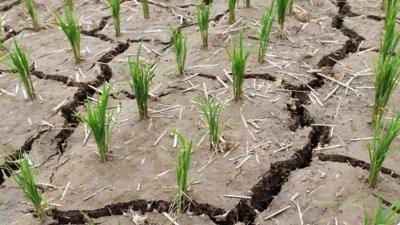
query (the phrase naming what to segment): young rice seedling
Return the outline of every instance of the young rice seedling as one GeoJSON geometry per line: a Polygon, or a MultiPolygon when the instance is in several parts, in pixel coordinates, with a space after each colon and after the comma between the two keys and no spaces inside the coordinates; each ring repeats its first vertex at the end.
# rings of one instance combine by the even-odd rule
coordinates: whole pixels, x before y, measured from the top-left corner
{"type": "Polygon", "coordinates": [[[140,118],[144,119],[148,118],[148,103],[149,89],[151,78],[153,71],[152,65],[149,65],[143,69],[141,65],[140,55],[142,43],[140,43],[137,55],[135,62],[130,58],[128,58],[128,62],[130,70],[131,75],[131,79],[129,84],[135,96],[139,112],[140,118]]]}
{"type": "Polygon", "coordinates": [[[371,218],[366,211],[364,219],[364,225],[393,225],[399,222],[400,216],[398,212],[400,209],[400,198],[395,201],[389,208],[385,209],[383,207],[383,202],[381,198],[378,198],[377,201],[377,207],[376,207],[373,215],[372,218],[371,218]]]}
{"type": "Polygon", "coordinates": [[[73,8],[72,3],[65,5],[64,15],[62,18],[59,14],[55,14],[56,20],[57,25],[62,29],[70,43],[74,54],[76,63],[80,62],[81,57],[80,50],[80,27],[78,19],[73,15],[73,8]]]}
{"type": "Polygon", "coordinates": [[[203,48],[207,48],[208,44],[208,30],[209,26],[210,8],[212,6],[204,4],[204,1],[201,1],[199,5],[197,7],[197,19],[201,35],[202,45],[203,48]]]}
{"type": "Polygon", "coordinates": [[[233,78],[233,87],[234,97],[235,101],[239,101],[241,99],[243,90],[243,86],[245,77],[246,65],[248,59],[250,55],[250,51],[244,48],[243,39],[243,31],[241,31],[240,34],[239,41],[237,42],[233,42],[233,49],[231,53],[228,52],[229,58],[230,56],[232,74],[233,78]]]}
{"type": "Polygon", "coordinates": [[[172,35],[174,50],[175,50],[176,60],[177,65],[179,74],[182,78],[184,75],[186,61],[187,47],[186,45],[187,43],[186,35],[182,30],[178,28],[174,28],[172,31],[172,35]]]}
{"type": "Polygon", "coordinates": [[[368,143],[368,148],[370,159],[371,164],[370,169],[368,180],[371,187],[375,187],[377,183],[380,172],[384,161],[391,151],[391,145],[393,141],[400,132],[400,113],[395,113],[392,118],[387,127],[382,128],[379,124],[374,124],[373,131],[373,139],[372,143],[368,143]]]}
{"type": "Polygon", "coordinates": [[[289,5],[289,1],[291,0],[277,0],[277,14],[279,26],[279,30],[278,35],[280,38],[283,38],[284,34],[284,25],[285,21],[286,11],[289,5]]]}
{"type": "Polygon", "coordinates": [[[266,9],[265,13],[262,18],[261,20],[261,24],[262,26],[259,32],[260,39],[259,43],[258,60],[259,64],[264,62],[265,55],[270,39],[270,34],[272,30],[273,23],[275,19],[276,13],[274,6],[275,4],[275,0],[273,0],[270,7],[266,9]]]}
{"type": "Polygon", "coordinates": [[[176,174],[177,178],[178,188],[175,200],[176,201],[177,213],[181,213],[184,206],[185,201],[187,194],[188,172],[189,171],[192,157],[192,140],[186,141],[185,137],[183,136],[184,135],[175,130],[180,146],[180,151],[178,157],[176,170],[176,174]]]}
{"type": "Polygon", "coordinates": [[[39,25],[37,12],[36,7],[34,1],[35,0],[24,0],[25,6],[26,7],[31,18],[34,29],[38,30],[39,29],[39,25]]]}
{"type": "Polygon", "coordinates": [[[144,18],[147,19],[151,18],[150,17],[149,8],[149,0],[142,0],[140,1],[142,6],[144,18]]]}
{"type": "Polygon", "coordinates": [[[87,125],[91,130],[98,148],[98,152],[100,156],[101,161],[103,162],[107,161],[108,157],[108,145],[112,131],[113,125],[113,112],[108,112],[107,109],[108,100],[112,90],[112,86],[108,84],[105,84],[101,93],[98,93],[97,97],[94,103],[92,103],[88,100],[86,103],[86,111],[84,115],[77,115],[79,119],[87,125]]]}
{"type": "Polygon", "coordinates": [[[20,46],[17,42],[15,38],[13,40],[15,49],[10,51],[10,61],[8,65],[10,71],[12,71],[15,76],[22,84],[26,93],[30,100],[35,100],[36,96],[33,84],[32,84],[29,60],[27,54],[22,50],[20,46]]]}
{"type": "Polygon", "coordinates": [[[12,170],[12,168],[8,167],[5,168],[9,174],[11,174],[13,179],[20,188],[27,198],[31,201],[37,215],[42,221],[46,217],[45,211],[45,207],[48,203],[39,189],[36,184],[35,175],[36,171],[31,164],[31,162],[26,154],[22,154],[20,158],[15,162],[18,170],[12,170]]]}
{"type": "Polygon", "coordinates": [[[386,106],[399,80],[398,74],[400,67],[400,51],[396,50],[400,39],[400,32],[396,32],[396,28],[397,10],[399,6],[399,0],[387,0],[387,8],[384,27],[385,31],[383,39],[381,45],[380,52],[377,60],[375,63],[375,72],[376,74],[374,83],[375,89],[375,102],[374,106],[373,119],[374,123],[380,123],[383,114],[386,106]]]}
{"type": "Polygon", "coordinates": [[[108,2],[111,8],[112,12],[112,16],[115,30],[117,38],[121,36],[121,30],[120,13],[120,0],[108,0],[108,2]]]}
{"type": "Polygon", "coordinates": [[[217,149],[217,146],[219,142],[221,129],[220,131],[220,117],[221,111],[223,107],[223,103],[217,102],[207,97],[206,98],[205,102],[202,102],[198,103],[200,110],[202,111],[207,123],[209,132],[210,141],[210,145],[211,149],[217,149]]]}
{"type": "Polygon", "coordinates": [[[236,18],[235,20],[236,15],[235,17],[235,12],[238,1],[239,0],[228,0],[228,8],[229,12],[228,19],[229,24],[231,24],[235,23],[236,18]]]}

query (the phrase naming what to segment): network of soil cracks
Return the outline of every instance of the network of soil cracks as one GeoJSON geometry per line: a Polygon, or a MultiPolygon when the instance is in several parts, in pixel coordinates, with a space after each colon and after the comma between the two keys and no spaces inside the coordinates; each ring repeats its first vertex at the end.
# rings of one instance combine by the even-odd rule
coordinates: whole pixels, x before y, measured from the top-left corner
{"type": "MultiPolygon", "coordinates": [[[[253,0],[250,9],[240,4],[237,12],[238,23],[228,26],[226,1],[214,0],[208,49],[201,49],[200,35],[195,22],[196,0],[175,1],[169,0],[150,1],[150,20],[143,19],[140,5],[137,1],[123,0],[121,15],[123,36],[115,38],[110,11],[104,0],[77,0],[75,9],[82,26],[82,46],[83,62],[75,64],[68,43],[60,30],[55,27],[52,12],[62,11],[63,1],[37,0],[41,30],[32,30],[22,0],[5,0],[0,3],[0,10],[4,18],[6,32],[0,42],[10,47],[14,35],[33,60],[32,73],[39,100],[32,102],[25,100],[15,79],[2,67],[0,77],[0,131],[1,165],[13,166],[6,158],[14,159],[22,152],[27,153],[39,169],[37,180],[50,204],[46,221],[39,222],[32,212],[32,208],[6,171],[0,171],[0,224],[85,224],[82,212],[94,219],[96,224],[117,224],[119,218],[123,224],[172,224],[166,213],[179,224],[217,224],[222,225],[245,224],[362,224],[364,209],[372,213],[379,195],[387,206],[400,195],[400,155],[396,152],[385,162],[377,189],[369,188],[366,182],[369,167],[366,143],[371,135],[370,107],[373,102],[373,60],[378,51],[383,24],[381,7],[375,0],[297,0],[295,13],[287,17],[285,39],[278,39],[274,28],[265,63],[261,65],[257,63],[255,47],[258,40],[259,20],[270,1],[253,0]],[[223,136],[226,141],[225,153],[216,153],[210,150],[204,122],[193,100],[201,100],[204,96],[203,86],[218,100],[227,101],[232,97],[229,73],[230,64],[224,49],[230,49],[232,39],[238,38],[241,23],[246,25],[245,44],[254,50],[248,64],[245,85],[245,96],[241,102],[229,101],[223,111],[223,136]],[[93,140],[88,137],[87,129],[74,116],[75,112],[83,112],[85,99],[92,96],[106,81],[116,87],[109,104],[116,112],[116,122],[111,141],[111,159],[105,163],[100,163],[93,140]],[[182,215],[175,215],[173,194],[176,184],[174,169],[177,152],[171,130],[175,128],[193,138],[195,147],[190,177],[193,182],[188,193],[191,199],[182,215]],[[139,120],[134,96],[126,82],[129,74],[126,56],[135,55],[141,41],[143,44],[142,59],[156,65],[151,88],[151,120],[139,120]],[[188,35],[188,55],[185,80],[176,75],[170,30],[173,26],[182,28],[188,35]]],[[[394,93],[394,99],[399,99],[399,90],[394,93]]]]}

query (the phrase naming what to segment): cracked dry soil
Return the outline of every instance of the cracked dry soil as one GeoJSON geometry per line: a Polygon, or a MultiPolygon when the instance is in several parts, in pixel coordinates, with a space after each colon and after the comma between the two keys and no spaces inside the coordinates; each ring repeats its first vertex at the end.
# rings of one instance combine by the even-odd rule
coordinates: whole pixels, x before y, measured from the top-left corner
{"type": "MultiPolygon", "coordinates": [[[[127,0],[122,3],[122,37],[115,37],[108,7],[101,1],[76,1],[76,13],[81,20],[83,62],[75,65],[67,42],[60,31],[54,28],[50,11],[62,11],[62,1],[37,0],[42,30],[33,31],[22,1],[7,1],[0,2],[0,9],[5,18],[5,36],[0,40],[7,46],[11,45],[11,38],[14,34],[35,63],[32,74],[41,101],[26,102],[20,90],[15,97],[0,92],[1,165],[6,157],[16,158],[20,152],[26,152],[39,168],[37,180],[49,201],[55,204],[47,211],[48,219],[41,223],[32,215],[32,209],[7,173],[0,171],[0,224],[85,224],[82,213],[86,213],[98,224],[116,224],[119,218],[123,224],[134,224],[131,218],[133,212],[143,215],[143,224],[171,224],[162,213],[167,212],[173,215],[173,191],[175,184],[174,162],[177,154],[169,130],[176,128],[192,136],[196,145],[190,177],[196,183],[191,186],[189,194],[192,200],[184,213],[175,219],[180,224],[219,224],[223,225],[244,224],[329,224],[362,224],[363,211],[355,205],[365,205],[368,211],[373,211],[377,195],[365,182],[369,166],[365,142],[353,139],[371,136],[370,112],[373,96],[371,71],[373,59],[378,51],[383,13],[374,1],[363,1],[363,8],[357,0],[339,1],[320,0],[312,1],[299,0],[295,3],[307,11],[311,17],[308,22],[300,22],[297,15],[287,16],[285,40],[277,39],[274,28],[266,62],[261,65],[257,63],[255,50],[249,61],[245,84],[246,96],[241,102],[231,102],[224,108],[222,118],[224,124],[223,135],[228,142],[229,156],[217,155],[210,151],[208,140],[200,142],[207,130],[193,101],[203,98],[202,84],[221,101],[231,98],[231,87],[225,88],[223,83],[232,85],[223,70],[231,67],[223,48],[231,48],[229,37],[238,37],[238,28],[227,25],[227,9],[225,1],[214,1],[208,50],[200,49],[200,35],[195,23],[196,0],[179,1],[161,0],[151,2],[151,20],[143,20],[140,6],[133,1],[127,0]],[[105,81],[118,87],[112,95],[110,106],[120,108],[111,141],[112,156],[110,161],[100,164],[92,138],[83,144],[86,129],[74,116],[74,112],[82,112],[85,99],[95,94],[92,87],[102,87],[105,81]],[[126,82],[129,74],[125,56],[135,55],[142,40],[145,47],[140,56],[147,62],[156,64],[153,80],[150,107],[153,111],[151,120],[139,121],[134,97],[126,82]],[[193,77],[188,81],[183,81],[176,74],[170,34],[170,26],[181,26],[188,35],[188,54],[186,74],[193,77]],[[351,85],[358,93],[340,86],[325,77],[345,82],[352,78],[351,85]],[[254,148],[252,156],[243,164],[241,155],[254,148]],[[286,210],[269,220],[263,219],[287,206],[286,210]],[[164,131],[168,131],[155,147],[154,143],[164,131]],[[290,200],[295,194],[298,207],[290,200]],[[224,195],[236,195],[242,198],[229,198],[224,195]],[[171,106],[177,106],[168,111],[162,110],[171,106]],[[70,187],[64,194],[68,182],[70,187]],[[243,123],[242,114],[247,122],[243,123]]],[[[384,164],[378,190],[387,204],[400,196],[400,179],[399,154],[393,154],[384,164]]],[[[257,46],[258,21],[269,1],[253,0],[251,9],[239,4],[236,17],[251,27],[246,31],[245,42],[249,47],[257,46]]],[[[13,94],[17,81],[2,68],[0,88],[13,94]]],[[[398,89],[393,95],[396,100],[400,95],[398,89]]]]}

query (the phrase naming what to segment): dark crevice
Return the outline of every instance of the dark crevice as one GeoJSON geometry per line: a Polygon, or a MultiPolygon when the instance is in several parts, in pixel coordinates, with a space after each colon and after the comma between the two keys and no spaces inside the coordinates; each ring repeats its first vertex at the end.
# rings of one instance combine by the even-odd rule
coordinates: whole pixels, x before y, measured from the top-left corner
{"type": "Polygon", "coordinates": [[[13,2],[2,6],[0,9],[1,12],[4,12],[9,10],[16,6],[23,1],[21,0],[17,0],[13,2]]]}
{"type": "MultiPolygon", "coordinates": [[[[335,162],[342,163],[346,163],[351,165],[354,167],[358,167],[369,171],[370,167],[370,164],[364,161],[354,158],[347,156],[335,154],[329,154],[319,153],[315,155],[317,156],[319,160],[324,161],[335,162]]],[[[381,169],[381,173],[384,174],[388,175],[394,178],[400,178],[400,174],[398,174],[394,171],[388,168],[382,167],[381,169]]]]}
{"type": "Polygon", "coordinates": [[[41,71],[33,70],[30,74],[40,79],[50,80],[60,82],[66,84],[67,86],[78,87],[84,84],[80,82],[76,82],[75,80],[65,76],[57,75],[45,74],[45,73],[41,71]]]}
{"type": "Polygon", "coordinates": [[[100,31],[103,30],[106,25],[107,25],[108,21],[111,17],[112,16],[104,16],[100,21],[98,27],[95,28],[91,30],[81,30],[81,34],[88,36],[99,38],[101,40],[108,42],[114,43],[115,41],[107,36],[103,34],[99,34],[100,31]]]}

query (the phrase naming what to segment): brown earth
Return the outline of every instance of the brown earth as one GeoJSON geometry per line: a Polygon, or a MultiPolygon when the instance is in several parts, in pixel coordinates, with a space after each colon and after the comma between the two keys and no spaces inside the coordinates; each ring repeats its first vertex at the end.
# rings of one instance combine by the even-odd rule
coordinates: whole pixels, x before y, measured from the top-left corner
{"type": "MultiPolygon", "coordinates": [[[[286,36],[284,40],[276,38],[277,27],[274,28],[265,64],[257,64],[257,44],[259,20],[270,1],[253,0],[249,10],[240,3],[236,17],[248,26],[245,35],[245,44],[253,53],[248,64],[245,85],[245,96],[241,102],[232,102],[231,83],[227,75],[230,65],[225,49],[230,49],[231,41],[239,36],[240,24],[227,25],[227,7],[225,1],[216,1],[213,7],[209,49],[201,49],[200,35],[195,22],[196,1],[153,1],[150,6],[151,20],[143,20],[140,4],[135,1],[123,0],[121,12],[122,36],[116,39],[108,6],[102,1],[76,1],[76,11],[82,26],[82,49],[83,62],[75,65],[70,47],[61,31],[55,28],[51,12],[62,12],[62,1],[37,1],[42,29],[34,32],[22,2],[9,0],[0,3],[7,33],[2,39],[5,46],[11,46],[13,33],[34,62],[33,79],[40,99],[34,102],[25,101],[21,89],[14,95],[17,82],[10,74],[3,72],[0,78],[0,97],[2,122],[0,126],[1,165],[7,156],[16,157],[17,148],[28,153],[33,162],[39,166],[38,183],[51,205],[48,219],[41,223],[32,215],[32,208],[12,180],[0,171],[0,224],[83,224],[82,212],[88,214],[98,224],[117,224],[120,218],[123,224],[172,224],[163,213],[167,213],[181,225],[198,224],[301,224],[299,214],[300,210],[304,224],[328,224],[337,221],[341,224],[361,224],[364,210],[357,206],[363,206],[372,212],[379,192],[387,204],[399,197],[400,173],[398,151],[388,157],[377,190],[369,188],[365,181],[368,172],[369,160],[365,139],[371,136],[371,105],[373,101],[373,59],[377,55],[383,23],[381,7],[374,1],[342,0],[338,2],[324,0],[295,2],[311,16],[309,22],[299,21],[305,14],[288,15],[286,23],[286,36]],[[106,80],[115,87],[109,105],[116,111],[116,122],[110,144],[111,156],[108,162],[100,163],[92,137],[85,141],[85,126],[74,117],[75,112],[83,112],[84,100],[95,92],[90,86],[100,89],[106,80]],[[191,183],[189,193],[192,201],[183,215],[175,215],[173,193],[176,188],[175,163],[178,149],[173,146],[174,138],[171,131],[176,128],[192,138],[195,146],[190,174],[191,183]],[[151,120],[139,120],[134,96],[127,83],[129,72],[126,56],[136,57],[140,41],[144,44],[140,57],[148,63],[156,63],[151,89],[151,120]],[[204,97],[204,88],[217,99],[227,103],[222,113],[223,137],[227,142],[225,149],[228,154],[211,152],[207,138],[203,139],[207,131],[204,121],[194,101],[201,101],[204,97]],[[177,74],[171,42],[170,27],[181,27],[188,35],[187,79],[181,79],[177,74]],[[264,220],[269,214],[288,206],[287,210],[269,220],[264,220]],[[349,80],[350,89],[339,85],[336,81],[345,83],[349,80]],[[243,157],[249,150],[254,152],[248,157],[243,157]],[[291,199],[295,195],[299,208],[291,199]],[[143,222],[135,223],[133,217],[143,222]]],[[[394,93],[393,99],[399,99],[399,90],[394,93]]],[[[397,139],[393,147],[398,149],[399,143],[397,139]]]]}

